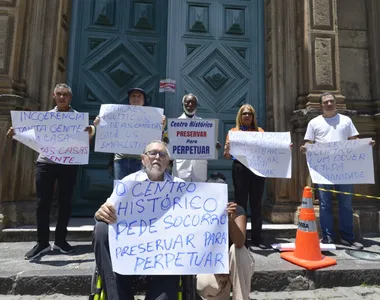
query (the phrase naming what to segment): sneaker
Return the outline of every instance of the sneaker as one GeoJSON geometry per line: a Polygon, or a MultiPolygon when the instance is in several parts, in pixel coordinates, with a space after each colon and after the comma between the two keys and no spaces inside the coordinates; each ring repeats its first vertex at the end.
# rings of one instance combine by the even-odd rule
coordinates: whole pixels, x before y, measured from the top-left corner
{"type": "Polygon", "coordinates": [[[53,244],[53,248],[54,250],[58,250],[62,253],[67,254],[73,252],[73,248],[70,244],[65,241],[63,242],[56,242],[53,244]]]}
{"type": "Polygon", "coordinates": [[[350,241],[343,239],[341,239],[341,244],[347,246],[355,248],[359,250],[360,250],[364,248],[362,244],[358,242],[354,241],[350,241]]]}
{"type": "Polygon", "coordinates": [[[335,244],[335,243],[334,239],[329,236],[325,237],[324,237],[319,241],[323,244],[335,244]]]}
{"type": "Polygon", "coordinates": [[[44,245],[37,243],[31,250],[26,253],[24,257],[26,260],[30,260],[35,258],[41,255],[50,251],[51,249],[51,248],[50,244],[44,244],[44,245]]]}

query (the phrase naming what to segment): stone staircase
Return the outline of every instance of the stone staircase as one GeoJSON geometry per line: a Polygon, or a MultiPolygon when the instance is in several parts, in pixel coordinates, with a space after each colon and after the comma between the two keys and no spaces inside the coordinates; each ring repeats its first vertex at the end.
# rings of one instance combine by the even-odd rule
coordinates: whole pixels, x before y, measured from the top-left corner
{"type": "MultiPolygon", "coordinates": [[[[90,285],[94,264],[94,257],[91,245],[91,235],[94,224],[94,219],[72,219],[69,228],[69,238],[76,251],[68,256],[53,251],[35,261],[24,261],[24,255],[34,244],[36,230],[34,226],[27,226],[11,229],[4,229],[0,234],[0,295],[9,294],[34,295],[54,294],[77,295],[88,295],[90,291],[90,285]]],[[[364,252],[371,260],[358,259],[349,255],[349,249],[341,246],[334,251],[323,254],[336,257],[339,265],[315,271],[308,271],[281,259],[279,253],[269,248],[267,249],[251,248],[256,261],[255,273],[252,279],[252,292],[258,292],[289,291],[306,290],[318,288],[331,288],[337,286],[380,285],[380,238],[364,238],[363,244],[367,247],[364,252]]],[[[282,242],[294,242],[296,226],[292,225],[276,225],[264,224],[263,233],[267,244],[282,242]]]]}

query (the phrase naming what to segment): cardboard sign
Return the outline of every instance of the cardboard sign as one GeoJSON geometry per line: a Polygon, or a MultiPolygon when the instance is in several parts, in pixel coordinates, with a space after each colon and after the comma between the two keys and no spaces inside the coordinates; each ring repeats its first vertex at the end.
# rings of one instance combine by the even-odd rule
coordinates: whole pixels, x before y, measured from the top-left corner
{"type": "Polygon", "coordinates": [[[117,222],[109,226],[109,241],[111,258],[114,272],[125,275],[160,274],[194,274],[229,273],[228,230],[228,217],[226,212],[228,192],[226,184],[206,183],[171,182],[138,182],[122,180],[116,183],[112,194],[108,201],[114,204],[117,215],[117,222]]]}

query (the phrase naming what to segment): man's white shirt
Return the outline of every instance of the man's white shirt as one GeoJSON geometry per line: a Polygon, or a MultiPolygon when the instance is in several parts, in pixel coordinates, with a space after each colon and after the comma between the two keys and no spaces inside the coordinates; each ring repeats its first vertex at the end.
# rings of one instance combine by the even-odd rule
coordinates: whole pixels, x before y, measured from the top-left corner
{"type": "Polygon", "coordinates": [[[342,115],[338,113],[334,117],[330,118],[326,118],[321,115],[314,118],[309,122],[304,138],[306,140],[314,141],[318,143],[324,143],[341,141],[346,140],[351,137],[359,135],[359,133],[355,127],[352,121],[348,116],[342,115]]]}

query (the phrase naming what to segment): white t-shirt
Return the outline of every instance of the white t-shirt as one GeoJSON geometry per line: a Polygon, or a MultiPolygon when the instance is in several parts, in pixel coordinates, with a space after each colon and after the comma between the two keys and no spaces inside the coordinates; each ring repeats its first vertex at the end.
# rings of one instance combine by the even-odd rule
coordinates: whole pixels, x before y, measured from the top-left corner
{"type": "Polygon", "coordinates": [[[348,116],[342,115],[338,113],[334,117],[326,118],[321,115],[314,118],[308,124],[304,140],[308,140],[313,141],[319,143],[325,143],[346,140],[351,137],[359,135],[359,133],[355,127],[352,121],[348,116]]]}

